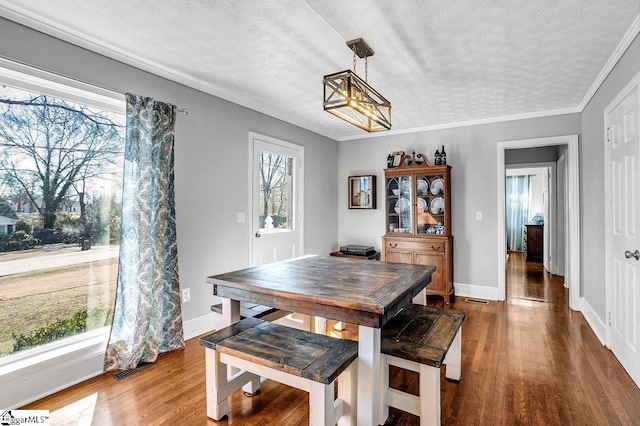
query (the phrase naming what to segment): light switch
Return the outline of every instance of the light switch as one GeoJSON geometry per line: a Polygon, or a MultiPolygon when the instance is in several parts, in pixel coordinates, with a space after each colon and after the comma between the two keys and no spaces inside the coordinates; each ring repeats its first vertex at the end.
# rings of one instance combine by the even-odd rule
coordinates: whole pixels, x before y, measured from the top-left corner
{"type": "Polygon", "coordinates": [[[245,212],[237,212],[237,223],[245,223],[246,219],[246,215],[245,212]]]}
{"type": "Polygon", "coordinates": [[[477,211],[476,214],[476,220],[481,221],[482,219],[482,211],[477,211]]]}

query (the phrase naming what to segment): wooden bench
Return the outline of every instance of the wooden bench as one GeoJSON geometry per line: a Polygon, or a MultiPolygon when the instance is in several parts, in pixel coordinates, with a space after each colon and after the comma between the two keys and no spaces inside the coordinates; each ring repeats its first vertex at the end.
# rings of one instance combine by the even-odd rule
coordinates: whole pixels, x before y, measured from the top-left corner
{"type": "Polygon", "coordinates": [[[207,416],[217,421],[228,414],[227,398],[245,384],[259,382],[260,376],[309,392],[310,416],[310,426],[354,425],[357,390],[357,363],[352,362],[357,358],[358,347],[357,342],[340,339],[283,326],[260,319],[249,317],[200,339],[200,344],[206,347],[206,380],[207,416]],[[238,372],[229,377],[227,366],[239,368],[238,372]],[[334,400],[334,382],[338,378],[338,398],[334,400]]]}
{"type": "Polygon", "coordinates": [[[448,309],[444,310],[420,305],[413,305],[402,310],[382,328],[381,346],[380,405],[380,421],[388,418],[388,410],[390,406],[415,415],[420,416],[420,426],[440,425],[440,366],[446,364],[446,379],[458,382],[461,377],[461,343],[462,323],[465,317],[465,313],[448,309]],[[419,373],[419,397],[389,387],[389,365],[391,365],[419,373]]]}

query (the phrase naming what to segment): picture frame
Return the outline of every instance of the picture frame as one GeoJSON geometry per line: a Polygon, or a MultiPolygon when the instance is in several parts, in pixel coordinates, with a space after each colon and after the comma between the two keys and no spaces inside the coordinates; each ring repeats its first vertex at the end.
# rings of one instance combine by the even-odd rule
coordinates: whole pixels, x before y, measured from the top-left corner
{"type": "Polygon", "coordinates": [[[348,176],[348,209],[376,209],[376,175],[361,175],[357,176],[348,176]]]}

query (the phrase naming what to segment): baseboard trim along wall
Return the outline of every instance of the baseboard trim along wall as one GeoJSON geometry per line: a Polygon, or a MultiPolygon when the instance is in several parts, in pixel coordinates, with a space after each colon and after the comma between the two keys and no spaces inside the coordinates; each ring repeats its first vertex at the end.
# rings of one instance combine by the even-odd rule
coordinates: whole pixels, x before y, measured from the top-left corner
{"type": "Polygon", "coordinates": [[[580,311],[591,328],[596,336],[599,340],[603,346],[606,346],[606,323],[602,321],[598,315],[589,303],[584,297],[581,297],[579,301],[580,311]]]}
{"type": "Polygon", "coordinates": [[[458,283],[454,283],[455,293],[456,298],[461,297],[468,297],[495,301],[498,300],[498,287],[491,287],[468,284],[458,283]]]}

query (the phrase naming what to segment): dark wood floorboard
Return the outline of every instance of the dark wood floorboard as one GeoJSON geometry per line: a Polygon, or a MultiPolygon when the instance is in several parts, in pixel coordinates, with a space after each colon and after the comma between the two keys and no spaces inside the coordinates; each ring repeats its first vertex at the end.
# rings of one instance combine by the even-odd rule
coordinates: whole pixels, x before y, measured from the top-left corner
{"type": "MultiPolygon", "coordinates": [[[[525,263],[520,253],[511,253],[507,268],[507,301],[484,305],[466,302],[464,297],[457,297],[453,308],[468,313],[463,325],[462,380],[458,384],[445,381],[442,373],[442,425],[640,425],[640,392],[611,352],[601,345],[581,314],[568,309],[568,293],[560,278],[548,274],[540,264],[525,263]]],[[[207,418],[205,409],[204,350],[195,339],[190,339],[184,349],[161,355],[157,363],[120,381],[115,380],[112,374],[104,374],[23,407],[27,409],[47,409],[51,411],[52,425],[256,425],[308,425],[308,398],[306,393],[271,381],[263,382],[261,394],[250,398],[238,392],[230,399],[231,412],[228,419],[216,423],[207,418]]],[[[416,374],[393,369],[394,386],[416,393],[418,386],[416,374]]],[[[386,425],[409,426],[420,425],[417,417],[392,409],[386,425]]],[[[353,338],[357,330],[348,324],[347,330],[336,335],[353,338]]],[[[442,299],[433,298],[431,305],[442,306],[442,299]]]]}

